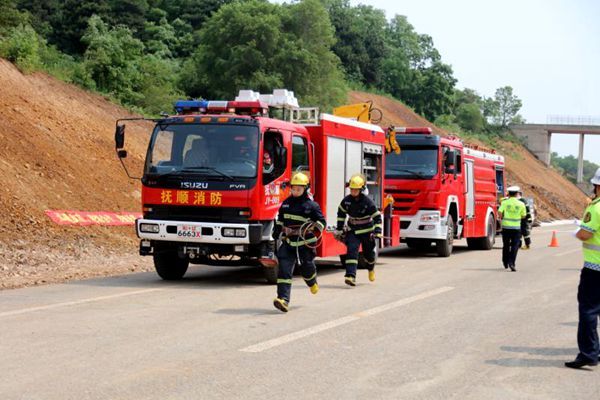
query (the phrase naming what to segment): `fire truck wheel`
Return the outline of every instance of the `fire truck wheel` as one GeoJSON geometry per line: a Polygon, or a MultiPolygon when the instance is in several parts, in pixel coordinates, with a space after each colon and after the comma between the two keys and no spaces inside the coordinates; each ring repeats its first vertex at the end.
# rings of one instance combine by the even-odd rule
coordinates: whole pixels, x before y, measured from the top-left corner
{"type": "Polygon", "coordinates": [[[448,257],[452,254],[454,235],[454,221],[452,217],[453,216],[449,216],[447,222],[447,238],[444,240],[440,240],[436,241],[436,249],[438,256],[443,257],[448,257]]]}
{"type": "Polygon", "coordinates": [[[263,274],[268,284],[272,285],[277,283],[278,271],[278,267],[276,266],[274,267],[263,267],[263,274]]]}
{"type": "Polygon", "coordinates": [[[167,251],[169,252],[161,252],[153,255],[154,264],[157,274],[164,280],[179,280],[184,276],[188,268],[189,262],[188,258],[180,258],[177,252],[167,251]]]}

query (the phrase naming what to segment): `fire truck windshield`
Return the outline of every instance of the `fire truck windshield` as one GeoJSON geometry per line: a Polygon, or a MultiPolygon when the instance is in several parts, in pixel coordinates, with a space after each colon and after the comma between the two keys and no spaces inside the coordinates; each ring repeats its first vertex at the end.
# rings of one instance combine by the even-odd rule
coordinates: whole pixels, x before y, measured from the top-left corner
{"type": "Polygon", "coordinates": [[[386,154],[385,167],[386,178],[397,179],[430,179],[437,174],[438,168],[438,147],[401,147],[401,154],[392,153],[386,154]]]}
{"type": "Polygon", "coordinates": [[[222,179],[245,178],[254,178],[257,174],[257,169],[259,134],[258,127],[244,125],[222,124],[175,124],[171,125],[157,125],[154,130],[147,153],[145,168],[145,174],[166,175],[178,175],[191,174],[222,179]]]}

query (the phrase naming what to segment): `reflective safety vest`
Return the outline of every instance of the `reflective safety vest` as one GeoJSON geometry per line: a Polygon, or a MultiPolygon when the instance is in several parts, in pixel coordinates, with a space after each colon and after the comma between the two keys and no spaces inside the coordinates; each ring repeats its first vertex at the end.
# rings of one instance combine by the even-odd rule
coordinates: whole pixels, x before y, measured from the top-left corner
{"type": "Polygon", "coordinates": [[[595,270],[600,271],[600,198],[596,198],[585,210],[580,228],[593,234],[593,236],[582,244],[583,248],[584,268],[589,268],[595,270]]]}
{"type": "Polygon", "coordinates": [[[515,197],[509,197],[502,202],[498,211],[502,213],[502,229],[508,229],[521,230],[521,221],[526,215],[526,209],[524,204],[515,197]]]}

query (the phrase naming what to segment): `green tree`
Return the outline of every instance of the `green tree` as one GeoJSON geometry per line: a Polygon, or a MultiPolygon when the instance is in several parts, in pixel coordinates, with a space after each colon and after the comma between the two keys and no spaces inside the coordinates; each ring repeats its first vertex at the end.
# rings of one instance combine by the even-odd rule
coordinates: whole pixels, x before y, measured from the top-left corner
{"type": "Polygon", "coordinates": [[[139,68],[144,48],[143,42],[134,38],[130,30],[124,27],[111,28],[98,16],[94,16],[89,19],[89,24],[82,41],[88,45],[84,55],[84,66],[100,91],[112,94],[120,100],[128,104],[136,104],[141,99],[141,95],[137,90],[142,77],[139,68]]]}
{"type": "Polygon", "coordinates": [[[497,89],[493,98],[488,98],[484,99],[483,108],[485,117],[491,120],[493,124],[503,129],[504,129],[516,119],[516,121],[522,121],[522,117],[518,115],[518,111],[522,108],[522,101],[517,96],[513,94],[513,88],[510,86],[506,86],[497,89]]]}
{"type": "Polygon", "coordinates": [[[479,105],[475,103],[462,103],[458,108],[456,114],[456,120],[459,126],[464,130],[472,132],[482,132],[485,126],[484,123],[484,119],[480,109],[479,105]]]}
{"type": "Polygon", "coordinates": [[[341,99],[345,88],[338,66],[339,61],[330,50],[333,40],[333,32],[325,11],[318,0],[307,0],[297,4],[281,6],[258,0],[235,2],[221,7],[204,25],[200,33],[201,44],[190,62],[185,63],[181,81],[186,92],[193,96],[203,96],[211,98],[232,98],[240,88],[250,88],[263,92],[283,87],[293,89],[298,97],[305,102],[316,101],[318,105],[327,108],[341,99]]]}
{"type": "Polygon", "coordinates": [[[17,4],[15,0],[0,0],[0,38],[5,35],[12,28],[16,27],[20,25],[25,25],[29,23],[29,16],[26,12],[22,12],[17,9],[17,4]]]}
{"type": "Polygon", "coordinates": [[[339,57],[348,78],[361,83],[375,86],[379,84],[381,79],[381,64],[388,51],[386,44],[385,32],[387,25],[387,20],[383,11],[370,6],[360,5],[352,8],[348,0],[324,0],[323,2],[328,12],[335,31],[336,42],[333,46],[334,53],[339,57]]]}

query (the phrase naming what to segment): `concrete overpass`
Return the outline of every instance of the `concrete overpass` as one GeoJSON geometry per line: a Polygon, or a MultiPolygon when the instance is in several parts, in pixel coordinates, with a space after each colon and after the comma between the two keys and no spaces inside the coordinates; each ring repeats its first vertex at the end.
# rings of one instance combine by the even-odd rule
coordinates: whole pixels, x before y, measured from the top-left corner
{"type": "Polygon", "coordinates": [[[536,157],[549,166],[551,153],[551,140],[552,134],[570,134],[579,135],[579,147],[578,162],[577,183],[583,183],[583,159],[585,139],[585,135],[600,135],[600,125],[581,125],[559,124],[516,124],[509,127],[512,132],[518,137],[524,139],[525,145],[536,157]]]}

